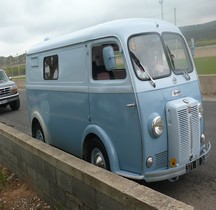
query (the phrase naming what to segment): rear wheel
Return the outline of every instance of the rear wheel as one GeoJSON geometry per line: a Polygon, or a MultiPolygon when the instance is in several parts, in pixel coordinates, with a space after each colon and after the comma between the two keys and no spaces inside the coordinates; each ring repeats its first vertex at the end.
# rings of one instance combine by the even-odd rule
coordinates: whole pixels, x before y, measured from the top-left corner
{"type": "Polygon", "coordinates": [[[99,139],[95,137],[96,138],[93,138],[88,149],[87,160],[89,162],[99,167],[103,168],[107,170],[110,170],[110,165],[108,157],[106,150],[104,146],[99,139]]]}
{"type": "Polygon", "coordinates": [[[43,131],[39,123],[36,123],[36,124],[33,129],[32,133],[32,137],[44,142],[45,142],[45,140],[44,136],[43,131]]]}

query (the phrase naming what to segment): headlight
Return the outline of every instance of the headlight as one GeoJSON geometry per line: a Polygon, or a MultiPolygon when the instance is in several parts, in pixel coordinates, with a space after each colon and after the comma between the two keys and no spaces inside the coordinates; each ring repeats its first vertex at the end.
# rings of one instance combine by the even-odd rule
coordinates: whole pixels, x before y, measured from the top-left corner
{"type": "Polygon", "coordinates": [[[17,89],[18,88],[13,88],[11,91],[15,94],[18,92],[17,89]]]}
{"type": "Polygon", "coordinates": [[[153,165],[154,161],[152,156],[149,156],[146,161],[146,166],[149,168],[153,165]]]}
{"type": "Polygon", "coordinates": [[[17,88],[14,84],[11,89],[11,92],[15,94],[18,92],[17,88]]]}
{"type": "Polygon", "coordinates": [[[198,108],[199,116],[200,120],[203,116],[203,108],[202,104],[198,104],[198,108]]]}
{"type": "Polygon", "coordinates": [[[163,133],[164,125],[162,118],[159,116],[158,116],[154,118],[152,122],[152,133],[154,137],[158,137],[163,133]]]}

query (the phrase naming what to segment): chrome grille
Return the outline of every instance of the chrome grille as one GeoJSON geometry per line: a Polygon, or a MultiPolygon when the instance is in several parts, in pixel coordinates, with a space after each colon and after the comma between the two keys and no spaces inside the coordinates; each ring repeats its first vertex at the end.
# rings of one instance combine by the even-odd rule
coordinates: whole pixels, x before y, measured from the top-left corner
{"type": "Polygon", "coordinates": [[[180,133],[180,157],[179,157],[181,161],[185,162],[188,161],[189,157],[188,158],[189,150],[189,141],[190,131],[188,125],[189,127],[189,120],[188,116],[187,109],[184,109],[179,111],[178,112],[179,125],[180,133]]]}
{"type": "Polygon", "coordinates": [[[11,90],[11,87],[3,87],[5,88],[0,88],[0,96],[9,94],[11,90]]]}
{"type": "Polygon", "coordinates": [[[177,163],[181,165],[187,163],[191,160],[195,159],[199,156],[200,138],[200,123],[198,109],[198,103],[195,99],[187,97],[186,100],[179,99],[174,101],[168,102],[166,110],[168,125],[168,136],[169,160],[173,158],[177,158],[177,163]],[[187,103],[184,102],[187,101],[187,103]]]}
{"type": "Polygon", "coordinates": [[[188,108],[178,111],[178,115],[180,132],[180,159],[182,162],[186,162],[190,160],[189,159],[194,153],[197,147],[196,145],[199,138],[199,119],[198,110],[197,106],[191,106],[190,108],[190,112],[189,114],[188,108]]]}

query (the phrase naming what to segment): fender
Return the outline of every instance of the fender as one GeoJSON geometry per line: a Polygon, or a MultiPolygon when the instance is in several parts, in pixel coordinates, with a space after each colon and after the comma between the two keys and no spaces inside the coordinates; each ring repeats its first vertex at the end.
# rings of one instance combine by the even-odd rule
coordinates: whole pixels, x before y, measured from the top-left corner
{"type": "Polygon", "coordinates": [[[44,121],[39,111],[38,110],[34,110],[31,117],[31,127],[34,119],[37,119],[38,123],[39,122],[44,134],[45,139],[45,143],[50,144],[51,144],[51,140],[48,130],[44,121]]]}
{"type": "Polygon", "coordinates": [[[89,125],[84,131],[82,136],[82,140],[81,145],[82,146],[81,150],[81,154],[83,154],[83,147],[85,139],[88,134],[94,134],[99,137],[101,141],[105,147],[106,150],[109,158],[111,171],[114,172],[120,171],[119,170],[119,164],[117,155],[114,147],[109,136],[108,135],[102,128],[97,125],[92,124],[94,125],[89,125]]]}

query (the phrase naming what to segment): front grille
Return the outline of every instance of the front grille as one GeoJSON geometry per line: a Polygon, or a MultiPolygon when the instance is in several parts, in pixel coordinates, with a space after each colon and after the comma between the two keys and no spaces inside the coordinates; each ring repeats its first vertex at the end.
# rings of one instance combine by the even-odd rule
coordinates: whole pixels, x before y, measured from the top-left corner
{"type": "Polygon", "coordinates": [[[155,167],[156,169],[163,168],[167,168],[167,161],[168,157],[167,155],[167,151],[165,151],[160,153],[159,153],[155,155],[155,167]]]}
{"type": "Polygon", "coordinates": [[[187,97],[186,100],[180,99],[173,101],[169,102],[167,105],[166,111],[168,123],[168,135],[169,159],[176,158],[178,164],[182,165],[189,162],[190,160],[195,159],[199,156],[200,138],[199,139],[200,133],[200,123],[198,109],[198,103],[195,99],[187,97]]]}
{"type": "Polygon", "coordinates": [[[190,112],[189,114],[188,108],[178,111],[179,126],[180,132],[180,160],[183,164],[184,163],[188,162],[190,158],[196,151],[192,151],[197,148],[196,145],[199,138],[199,120],[198,109],[196,105],[190,107],[190,112]]]}
{"type": "Polygon", "coordinates": [[[3,96],[9,94],[11,90],[11,87],[3,87],[5,88],[0,88],[0,96],[3,96]]]}

